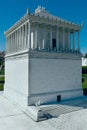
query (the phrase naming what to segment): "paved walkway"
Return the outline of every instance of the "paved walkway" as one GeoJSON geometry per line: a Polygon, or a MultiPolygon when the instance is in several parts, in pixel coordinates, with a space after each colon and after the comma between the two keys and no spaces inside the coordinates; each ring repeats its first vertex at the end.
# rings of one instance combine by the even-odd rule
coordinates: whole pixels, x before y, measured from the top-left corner
{"type": "Polygon", "coordinates": [[[17,107],[16,104],[11,104],[13,103],[9,102],[9,100],[4,97],[2,92],[0,92],[0,130],[53,130],[53,128],[49,127],[51,126],[44,123],[46,122],[38,122],[38,123],[34,121],[22,111],[21,112],[20,108],[17,107]]]}
{"type": "MultiPolygon", "coordinates": [[[[83,100],[78,100],[77,102],[81,103],[81,104],[80,103],[80,107],[82,109],[79,109],[79,110],[68,113],[66,111],[66,115],[65,113],[63,114],[62,112],[62,115],[58,115],[58,113],[59,113],[57,109],[54,109],[56,115],[57,112],[57,116],[55,118],[51,118],[51,119],[39,122],[35,122],[28,116],[15,105],[17,104],[12,104],[8,99],[4,97],[2,93],[0,93],[0,130],[87,130],[87,109],[83,109],[86,108],[87,101],[85,99],[84,103],[81,101],[83,100]],[[81,106],[82,103],[83,105],[81,106]]],[[[74,106],[76,105],[73,106],[78,108],[79,107],[78,105],[74,106]]],[[[66,104],[67,107],[69,105],[69,101],[68,104],[66,102],[67,106],[66,104]]],[[[53,106],[54,105],[50,106],[50,108],[55,107],[53,106]]],[[[52,113],[54,112],[52,111],[51,111],[52,113]]],[[[74,103],[76,103],[75,101],[74,103]]],[[[57,105],[56,107],[58,107],[57,105]]],[[[49,107],[47,108],[49,109],[49,107]]]]}
{"type": "Polygon", "coordinates": [[[70,113],[61,115],[57,118],[53,118],[49,120],[46,121],[48,122],[45,122],[51,126],[51,128],[54,128],[54,130],[87,130],[87,109],[84,110],[82,110],[70,113]]]}

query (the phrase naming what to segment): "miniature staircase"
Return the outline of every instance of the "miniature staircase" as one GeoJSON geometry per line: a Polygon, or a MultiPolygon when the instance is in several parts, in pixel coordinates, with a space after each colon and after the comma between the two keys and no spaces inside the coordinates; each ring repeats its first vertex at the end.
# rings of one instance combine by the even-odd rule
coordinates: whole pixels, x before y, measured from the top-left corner
{"type": "Polygon", "coordinates": [[[56,118],[62,114],[66,114],[72,112],[84,109],[87,109],[87,99],[85,98],[76,98],[78,99],[66,100],[68,101],[63,101],[60,103],[57,102],[53,104],[52,103],[50,104],[44,105],[40,105],[38,110],[35,106],[29,106],[26,112],[34,121],[40,121],[47,120],[52,118],[56,118]]]}
{"type": "Polygon", "coordinates": [[[66,101],[59,104],[48,105],[44,107],[41,107],[41,110],[45,113],[50,113],[48,114],[52,116],[50,117],[57,117],[62,114],[71,113],[69,112],[77,111],[82,109],[86,109],[87,107],[87,100],[81,99],[73,99],[75,100],[66,101]]]}

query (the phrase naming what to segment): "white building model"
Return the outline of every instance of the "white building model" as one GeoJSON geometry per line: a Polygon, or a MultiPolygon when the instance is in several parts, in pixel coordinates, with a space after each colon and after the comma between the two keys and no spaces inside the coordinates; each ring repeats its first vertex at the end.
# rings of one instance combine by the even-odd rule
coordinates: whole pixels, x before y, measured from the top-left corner
{"type": "Polygon", "coordinates": [[[82,60],[82,66],[87,66],[87,57],[86,59],[83,55],[82,60]]]}
{"type": "Polygon", "coordinates": [[[36,9],[34,14],[30,14],[28,10],[27,9],[27,14],[22,18],[14,25],[7,31],[5,33],[7,41],[6,51],[5,62],[5,92],[10,98],[14,100],[21,105],[26,107],[27,106],[35,104],[37,101],[41,100],[45,103],[66,100],[64,99],[75,98],[81,96],[82,96],[81,79],[81,64],[80,43],[80,33],[82,26],[73,23],[52,15],[42,7],[41,8],[40,6],[36,9]]]}

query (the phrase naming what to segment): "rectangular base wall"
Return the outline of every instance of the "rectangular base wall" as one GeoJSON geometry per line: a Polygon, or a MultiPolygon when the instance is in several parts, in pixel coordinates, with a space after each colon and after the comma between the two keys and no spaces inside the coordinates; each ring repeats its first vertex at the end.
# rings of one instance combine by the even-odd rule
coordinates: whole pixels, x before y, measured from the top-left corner
{"type": "Polygon", "coordinates": [[[22,109],[26,110],[25,109],[27,108],[28,104],[28,96],[22,93],[18,92],[17,91],[12,89],[12,88],[5,86],[3,87],[5,87],[4,96],[8,98],[8,99],[14,103],[15,103],[22,107],[22,109]]]}
{"type": "Polygon", "coordinates": [[[40,94],[35,94],[28,97],[29,100],[28,105],[35,105],[36,103],[47,104],[47,103],[60,102],[58,101],[58,97],[59,95],[61,99],[60,100],[62,101],[70,99],[79,97],[83,96],[83,92],[82,89],[78,89],[80,90],[73,90],[69,91],[65,92],[67,91],[64,92],[64,91],[56,93],[53,93],[49,94],[51,93],[46,94],[48,93],[40,94]]]}

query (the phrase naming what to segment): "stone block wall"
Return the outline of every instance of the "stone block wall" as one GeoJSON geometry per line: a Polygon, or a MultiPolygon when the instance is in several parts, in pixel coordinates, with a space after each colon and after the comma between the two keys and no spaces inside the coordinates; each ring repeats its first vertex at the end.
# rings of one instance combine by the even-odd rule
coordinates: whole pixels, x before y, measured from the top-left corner
{"type": "Polygon", "coordinates": [[[29,90],[30,94],[29,101],[30,103],[28,104],[31,104],[31,99],[33,104],[35,101],[40,100],[44,100],[46,102],[56,101],[57,99],[57,95],[61,95],[61,98],[62,100],[76,97],[81,96],[82,96],[82,92],[81,73],[81,60],[79,59],[56,59],[34,58],[30,58],[30,80],[29,85],[30,83],[29,90]]]}

